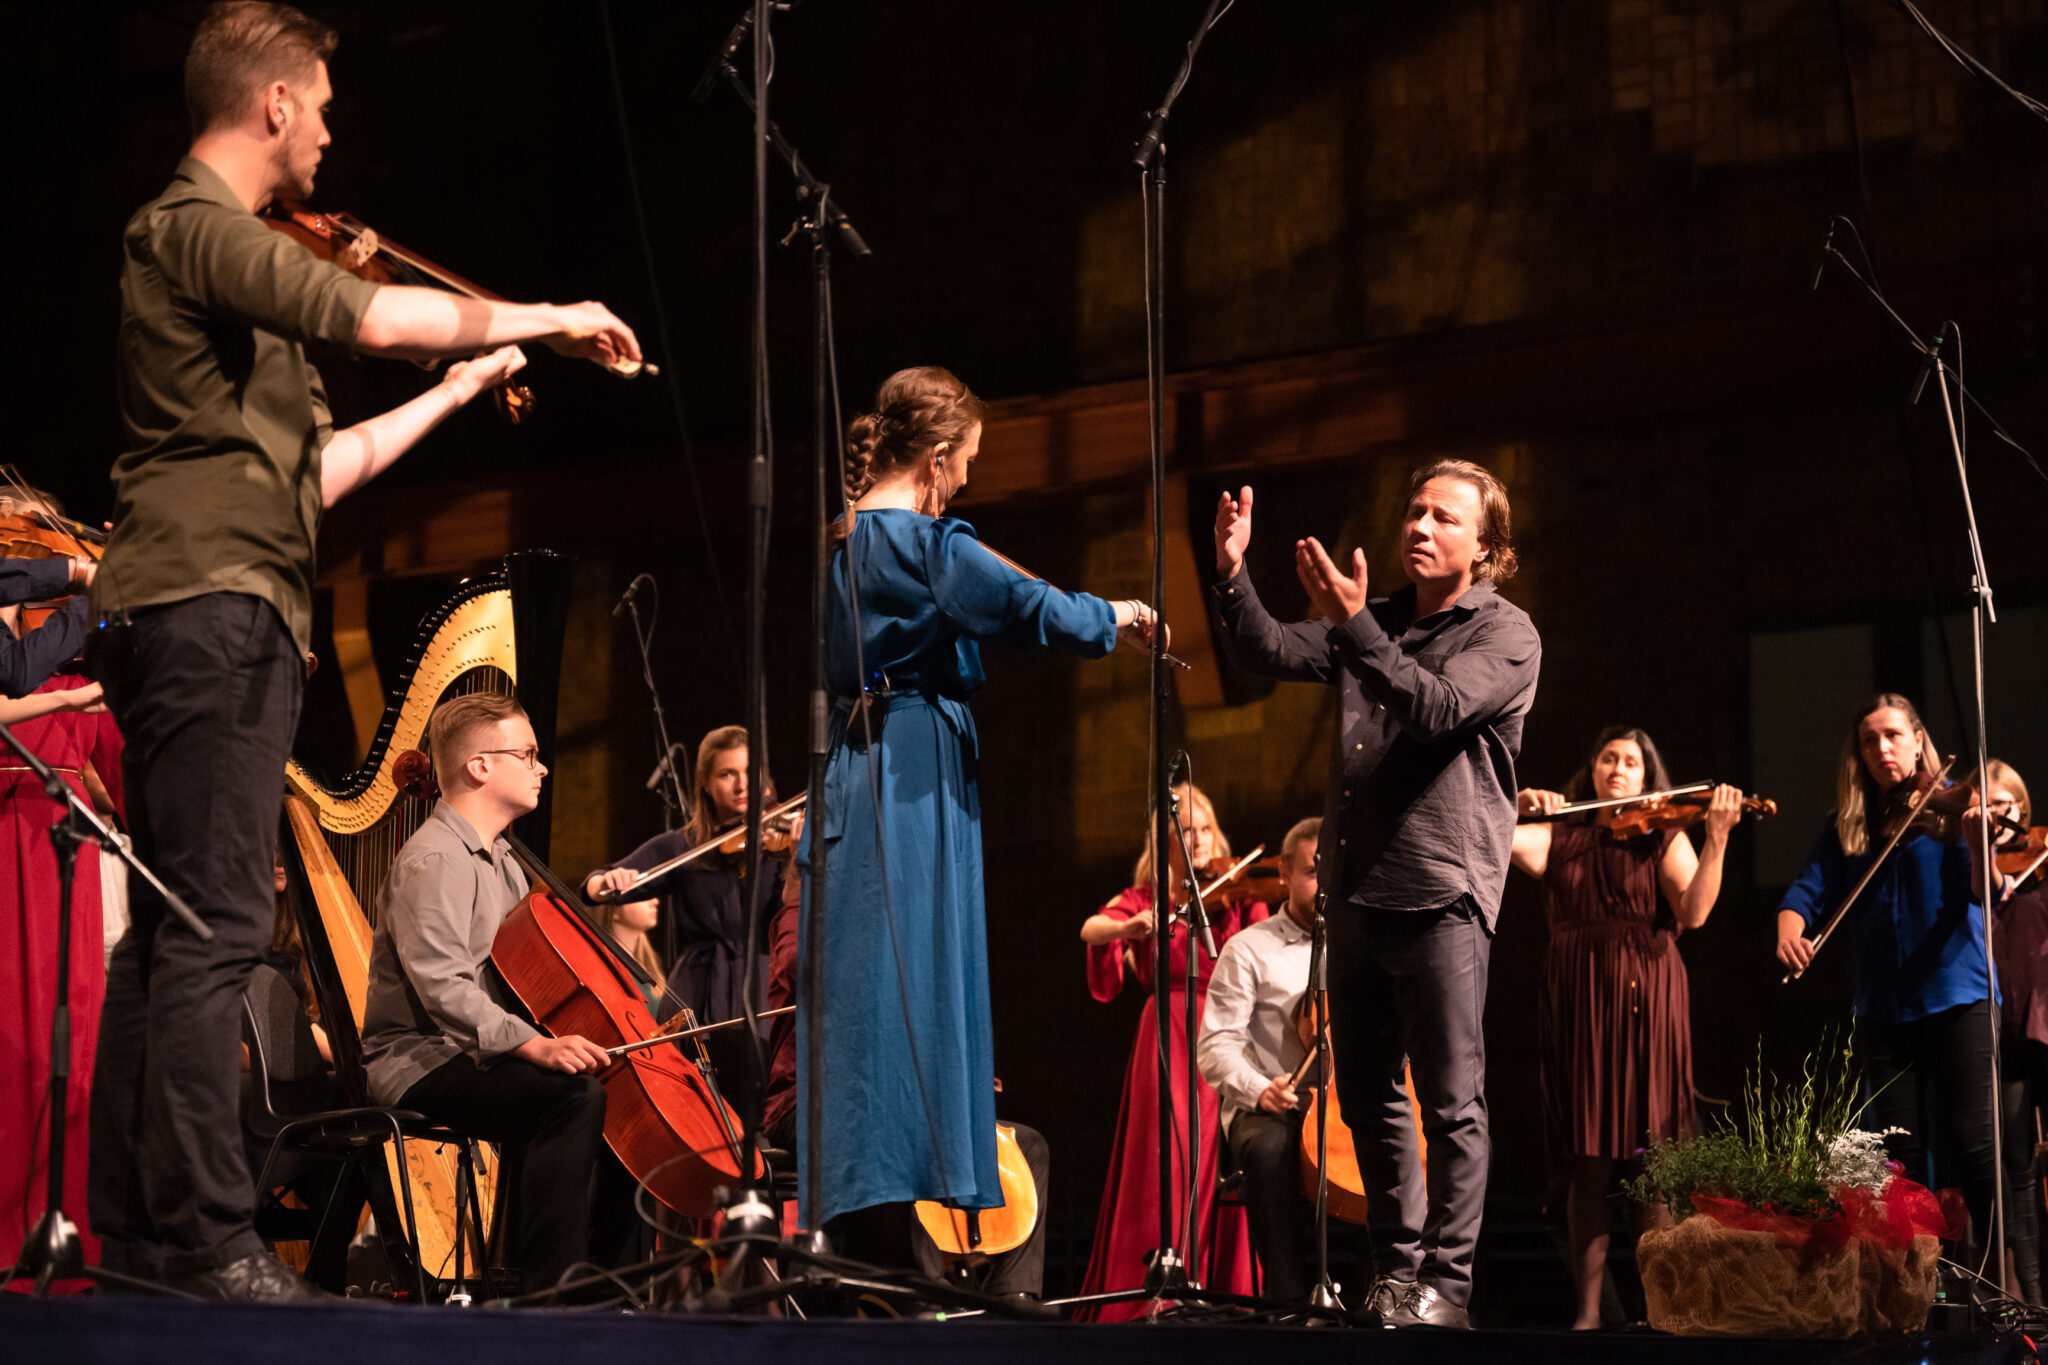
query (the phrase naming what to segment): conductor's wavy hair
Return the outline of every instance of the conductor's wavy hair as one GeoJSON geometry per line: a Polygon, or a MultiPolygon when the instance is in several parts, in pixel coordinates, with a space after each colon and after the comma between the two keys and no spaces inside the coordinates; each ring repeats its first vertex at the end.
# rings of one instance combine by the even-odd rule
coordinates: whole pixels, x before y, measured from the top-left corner
{"type": "Polygon", "coordinates": [[[1481,505],[1480,541],[1486,552],[1474,566],[1474,576],[1497,583],[1511,578],[1518,569],[1518,559],[1512,543],[1511,510],[1505,487],[1496,476],[1479,464],[1464,460],[1444,459],[1435,461],[1416,470],[1412,476],[1409,494],[1410,504],[1428,481],[1442,478],[1455,479],[1471,485],[1478,494],[1481,505]]]}
{"type": "Polygon", "coordinates": [[[185,59],[183,91],[194,137],[215,127],[239,122],[247,110],[250,96],[274,80],[283,80],[298,95],[315,80],[317,64],[330,59],[338,43],[338,33],[291,6],[262,0],[223,0],[209,8],[197,27],[185,59]]]}
{"type": "Polygon", "coordinates": [[[1916,772],[1929,766],[1936,749],[1914,702],[1899,693],[1880,693],[1854,712],[1840,747],[1836,782],[1837,802],[1836,829],[1843,852],[1850,857],[1861,856],[1870,849],[1870,814],[1880,806],[1885,796],[1869,774],[1861,755],[1861,728],[1864,720],[1879,710],[1895,707],[1904,714],[1919,743],[1916,772]]]}
{"type": "Polygon", "coordinates": [[[942,444],[958,448],[982,421],[986,404],[959,379],[944,367],[926,366],[899,370],[880,385],[873,410],[853,419],[846,432],[844,483],[849,508],[883,476],[910,464],[942,444]]]}
{"type": "MultiPolygon", "coordinates": [[[[1180,784],[1174,789],[1180,800],[1183,822],[1187,823],[1195,810],[1199,809],[1207,818],[1211,827],[1216,854],[1226,859],[1233,856],[1228,838],[1217,819],[1212,802],[1201,789],[1190,784],[1180,784]]],[[[1156,827],[1148,829],[1145,849],[1136,861],[1132,885],[1137,886],[1151,886],[1154,880],[1155,836],[1156,827]]]]}

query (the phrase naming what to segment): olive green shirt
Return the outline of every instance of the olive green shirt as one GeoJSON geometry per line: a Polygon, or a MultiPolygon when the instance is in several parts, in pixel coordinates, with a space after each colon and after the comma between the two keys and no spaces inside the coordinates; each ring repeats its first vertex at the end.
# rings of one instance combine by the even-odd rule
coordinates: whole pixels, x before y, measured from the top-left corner
{"type": "Polygon", "coordinates": [[[248,593],[272,603],[303,653],[310,647],[315,537],[321,514],[320,455],[333,430],[323,387],[303,348],[309,340],[351,347],[376,286],[322,260],[251,213],[212,168],[188,155],[162,195],[136,213],[124,229],[119,373],[125,449],[114,465],[115,523],[95,584],[92,604],[104,616],[221,591],[248,593]]]}

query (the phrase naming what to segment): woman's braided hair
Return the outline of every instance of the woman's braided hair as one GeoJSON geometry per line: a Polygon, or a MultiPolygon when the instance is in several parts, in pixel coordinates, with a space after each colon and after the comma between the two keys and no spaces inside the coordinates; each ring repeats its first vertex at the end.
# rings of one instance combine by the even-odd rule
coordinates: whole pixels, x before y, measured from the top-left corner
{"type": "Polygon", "coordinates": [[[879,478],[944,443],[958,448],[983,419],[985,404],[946,368],[928,366],[902,369],[885,380],[876,394],[874,410],[856,417],[847,428],[844,479],[848,505],[858,500],[879,478]]]}

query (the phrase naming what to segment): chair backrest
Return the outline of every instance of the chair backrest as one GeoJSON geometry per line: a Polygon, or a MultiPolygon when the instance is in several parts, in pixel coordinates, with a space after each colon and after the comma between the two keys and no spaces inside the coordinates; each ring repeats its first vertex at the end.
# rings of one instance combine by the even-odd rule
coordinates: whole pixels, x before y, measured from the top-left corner
{"type": "Polygon", "coordinates": [[[324,1076],[325,1067],[300,999],[287,977],[271,966],[259,965],[252,973],[243,1001],[251,1054],[250,1069],[267,1113],[280,1117],[273,1101],[272,1084],[288,1085],[324,1076]]]}

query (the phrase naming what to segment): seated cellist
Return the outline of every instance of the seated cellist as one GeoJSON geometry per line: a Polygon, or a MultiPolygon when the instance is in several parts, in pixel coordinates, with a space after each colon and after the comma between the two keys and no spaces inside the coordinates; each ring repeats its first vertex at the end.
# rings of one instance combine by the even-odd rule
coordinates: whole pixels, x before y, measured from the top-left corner
{"type": "Polygon", "coordinates": [[[616,1165],[603,1144],[606,1093],[592,1074],[608,1063],[604,1050],[581,1036],[546,1037],[494,997],[483,967],[502,921],[528,893],[527,879],[503,834],[514,819],[535,809],[547,768],[539,762],[534,730],[516,699],[480,692],[444,702],[428,722],[427,741],[442,795],[431,816],[401,847],[382,894],[372,952],[363,1034],[364,1062],[372,1098],[483,1140],[505,1144],[509,1171],[516,1171],[508,1247],[526,1291],[552,1286],[571,1265],[592,1259],[593,1175],[616,1165]]]}
{"type": "Polygon", "coordinates": [[[1261,1293],[1285,1301],[1306,1300],[1311,1286],[1302,1252],[1310,1211],[1301,1193],[1299,1165],[1303,1119],[1295,1077],[1307,1053],[1296,1031],[1295,1015],[1309,984],[1310,936],[1317,886],[1316,859],[1321,820],[1312,817],[1295,824],[1283,838],[1280,863],[1288,894],[1284,912],[1251,925],[1221,945],[1210,980],[1197,1049],[1197,1067],[1222,1100],[1222,1126],[1234,1161],[1244,1173],[1246,1213],[1262,1274],[1261,1293]]]}

